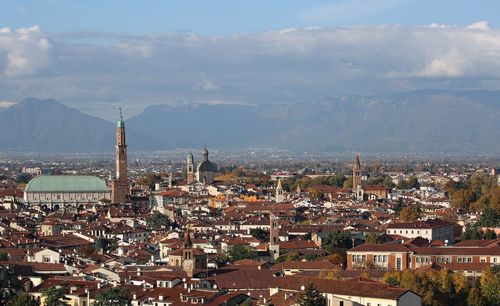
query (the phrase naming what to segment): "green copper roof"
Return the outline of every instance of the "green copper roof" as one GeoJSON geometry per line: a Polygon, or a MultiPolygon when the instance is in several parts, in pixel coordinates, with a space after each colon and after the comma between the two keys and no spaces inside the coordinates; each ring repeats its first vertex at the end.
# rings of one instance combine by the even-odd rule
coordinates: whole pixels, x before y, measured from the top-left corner
{"type": "Polygon", "coordinates": [[[91,176],[62,175],[49,176],[43,175],[36,177],[29,182],[25,189],[26,192],[107,192],[108,189],[104,181],[97,177],[91,176]]]}
{"type": "Polygon", "coordinates": [[[125,124],[124,123],[122,112],[122,108],[119,108],[120,119],[117,122],[117,128],[123,128],[125,124]]]}

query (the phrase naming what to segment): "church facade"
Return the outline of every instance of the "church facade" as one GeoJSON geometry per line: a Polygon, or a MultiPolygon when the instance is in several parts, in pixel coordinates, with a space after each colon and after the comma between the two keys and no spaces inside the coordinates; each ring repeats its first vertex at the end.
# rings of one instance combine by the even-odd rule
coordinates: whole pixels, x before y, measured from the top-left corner
{"type": "Polygon", "coordinates": [[[187,158],[187,183],[191,184],[196,182],[201,183],[208,185],[213,183],[215,180],[215,176],[218,170],[217,165],[209,160],[209,152],[205,146],[203,153],[203,160],[198,164],[196,168],[196,172],[195,173],[194,165],[193,156],[190,151],[187,158]]]}

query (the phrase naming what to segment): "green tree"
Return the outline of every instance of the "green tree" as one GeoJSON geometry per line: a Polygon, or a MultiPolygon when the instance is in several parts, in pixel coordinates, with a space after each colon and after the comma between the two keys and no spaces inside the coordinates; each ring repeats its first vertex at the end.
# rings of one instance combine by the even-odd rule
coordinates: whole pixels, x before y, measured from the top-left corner
{"type": "Polygon", "coordinates": [[[414,188],[418,189],[420,186],[418,179],[414,176],[413,176],[406,180],[400,180],[398,183],[397,188],[400,189],[410,189],[414,188]]]}
{"type": "Polygon", "coordinates": [[[297,303],[301,306],[325,306],[326,304],[326,298],[318,291],[314,285],[314,284],[310,283],[305,286],[305,291],[298,298],[297,303]]]}
{"type": "Polygon", "coordinates": [[[481,292],[479,288],[477,287],[473,287],[470,291],[468,296],[467,299],[467,305],[470,306],[486,306],[486,304],[481,292]]]}
{"type": "Polygon", "coordinates": [[[250,230],[250,234],[257,239],[258,239],[261,241],[268,241],[269,239],[269,231],[264,230],[260,228],[255,228],[250,230]]]}
{"type": "Polygon", "coordinates": [[[484,227],[495,227],[499,225],[500,225],[500,214],[498,214],[495,210],[490,208],[486,208],[483,212],[480,220],[477,224],[484,227]]]}
{"type": "Polygon", "coordinates": [[[7,306],[39,306],[40,304],[40,300],[32,296],[28,293],[22,292],[20,292],[11,299],[7,304],[7,306]]]}
{"type": "Polygon", "coordinates": [[[166,228],[170,225],[170,221],[167,215],[161,213],[157,211],[155,211],[151,217],[147,220],[147,224],[149,228],[155,229],[160,228],[166,228]]]}
{"type": "Polygon", "coordinates": [[[99,237],[100,238],[97,238],[95,243],[94,248],[97,251],[101,251],[102,253],[106,253],[111,252],[118,248],[118,240],[116,239],[111,239],[99,237]]]}
{"type": "Polygon", "coordinates": [[[353,244],[353,242],[351,238],[349,233],[344,231],[339,230],[335,230],[337,231],[330,232],[326,237],[322,239],[322,246],[324,249],[332,252],[339,248],[342,249],[346,250],[352,248],[353,244]]]}
{"type": "Polygon", "coordinates": [[[299,254],[295,252],[292,252],[288,253],[278,257],[276,261],[279,263],[287,261],[296,261],[300,259],[299,254]]]}
{"type": "Polygon", "coordinates": [[[44,299],[44,306],[65,306],[69,305],[64,301],[67,299],[65,295],[66,291],[66,289],[61,287],[62,288],[51,287],[53,288],[45,289],[42,292],[42,296],[44,299]]]}
{"type": "Polygon", "coordinates": [[[319,257],[320,259],[320,255],[316,254],[309,254],[305,256],[305,259],[308,261],[314,261],[318,259],[319,257]]]}
{"type": "Polygon", "coordinates": [[[8,269],[4,267],[0,267],[0,305],[5,305],[10,298],[15,295],[15,294],[21,287],[17,279],[13,273],[8,269]]]}
{"type": "Polygon", "coordinates": [[[500,268],[496,267],[489,267],[483,272],[480,280],[481,288],[482,293],[484,298],[488,305],[500,305],[500,268]]]}
{"type": "Polygon", "coordinates": [[[461,241],[470,240],[477,240],[481,239],[481,233],[479,229],[477,227],[473,226],[469,226],[463,233],[461,236],[461,241]]]}
{"type": "Polygon", "coordinates": [[[95,302],[91,306],[120,306],[129,305],[131,301],[128,292],[126,288],[113,287],[96,294],[95,302]]]}
{"type": "Polygon", "coordinates": [[[257,257],[257,253],[252,247],[245,245],[234,245],[230,250],[227,255],[231,262],[232,262],[244,259],[254,259],[257,257]]]}
{"type": "Polygon", "coordinates": [[[487,229],[484,234],[484,239],[490,240],[494,239],[498,238],[497,237],[496,233],[492,230],[491,229],[487,229]]]}

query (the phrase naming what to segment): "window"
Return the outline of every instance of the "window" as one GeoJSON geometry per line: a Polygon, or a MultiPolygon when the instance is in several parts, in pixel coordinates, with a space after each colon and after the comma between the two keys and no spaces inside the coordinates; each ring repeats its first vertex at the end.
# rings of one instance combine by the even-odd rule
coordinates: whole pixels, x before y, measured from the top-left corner
{"type": "Polygon", "coordinates": [[[344,306],[344,301],[340,301],[339,304],[339,306],[344,306]]]}

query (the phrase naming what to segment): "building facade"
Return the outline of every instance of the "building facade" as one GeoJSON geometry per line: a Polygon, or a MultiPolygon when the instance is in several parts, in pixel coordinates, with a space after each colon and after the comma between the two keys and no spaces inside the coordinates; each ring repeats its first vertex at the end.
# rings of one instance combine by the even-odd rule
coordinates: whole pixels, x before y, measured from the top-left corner
{"type": "Polygon", "coordinates": [[[24,191],[24,202],[31,205],[37,205],[44,209],[57,209],[69,206],[76,206],[85,203],[96,203],[103,199],[110,199],[111,193],[104,181],[96,177],[90,176],[57,175],[55,176],[42,175],[34,178],[28,183],[24,191]]]}
{"type": "Polygon", "coordinates": [[[420,237],[424,238],[430,241],[438,240],[452,244],[454,241],[454,224],[443,220],[437,219],[430,220],[405,223],[396,223],[390,224],[387,228],[386,233],[390,235],[397,235],[409,238],[413,238],[420,237]]]}

